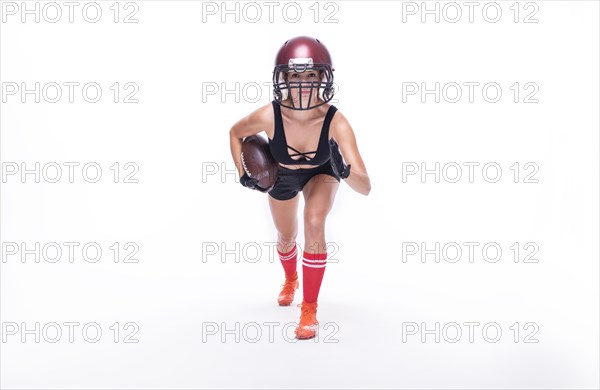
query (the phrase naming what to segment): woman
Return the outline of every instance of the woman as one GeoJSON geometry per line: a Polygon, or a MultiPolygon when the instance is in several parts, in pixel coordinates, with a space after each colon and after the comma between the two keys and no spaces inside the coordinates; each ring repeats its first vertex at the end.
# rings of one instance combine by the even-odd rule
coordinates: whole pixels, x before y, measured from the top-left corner
{"type": "Polygon", "coordinates": [[[333,69],[329,52],[318,39],[302,36],[287,41],[279,50],[273,74],[274,88],[274,100],[238,121],[230,130],[231,152],[243,186],[265,192],[244,171],[241,161],[242,138],[264,131],[268,134],[270,151],[279,163],[278,176],[274,185],[268,192],[268,200],[274,223],[278,233],[277,251],[284,270],[286,279],[278,298],[279,306],[290,306],[298,286],[296,237],[298,232],[297,212],[299,202],[298,191],[303,193],[305,203],[304,214],[305,243],[302,258],[303,286],[303,299],[299,324],[295,331],[297,339],[309,339],[315,336],[318,326],[316,315],[318,296],[326,265],[325,219],[332,207],[339,184],[343,178],[355,191],[368,196],[371,187],[369,177],[358,149],[353,131],[347,120],[335,107],[327,103],[333,96],[333,69]]]}

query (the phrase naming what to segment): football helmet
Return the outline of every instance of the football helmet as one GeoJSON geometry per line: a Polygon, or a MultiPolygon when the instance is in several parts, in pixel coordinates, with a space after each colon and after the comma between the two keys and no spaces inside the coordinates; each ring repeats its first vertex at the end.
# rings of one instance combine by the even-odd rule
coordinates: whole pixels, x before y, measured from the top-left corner
{"type": "Polygon", "coordinates": [[[334,94],[332,61],[329,52],[323,43],[315,38],[304,36],[299,36],[285,42],[279,50],[276,56],[275,65],[273,73],[273,92],[275,101],[282,106],[296,110],[308,110],[324,104],[331,100],[334,94]]]}

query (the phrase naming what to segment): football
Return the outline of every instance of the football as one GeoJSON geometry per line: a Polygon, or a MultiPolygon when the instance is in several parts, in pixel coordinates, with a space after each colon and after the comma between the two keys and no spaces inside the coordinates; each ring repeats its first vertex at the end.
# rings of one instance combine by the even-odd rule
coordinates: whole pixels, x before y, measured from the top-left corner
{"type": "Polygon", "coordinates": [[[262,136],[258,134],[243,138],[241,158],[244,169],[249,176],[258,180],[258,184],[262,189],[270,190],[274,185],[277,178],[278,168],[279,164],[272,155],[270,151],[268,141],[262,136]]]}

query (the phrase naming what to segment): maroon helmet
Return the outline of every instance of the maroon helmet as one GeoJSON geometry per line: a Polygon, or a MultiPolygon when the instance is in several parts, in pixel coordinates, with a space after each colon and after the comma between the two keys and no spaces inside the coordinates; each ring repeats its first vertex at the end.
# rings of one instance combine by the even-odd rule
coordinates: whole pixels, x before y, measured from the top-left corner
{"type": "Polygon", "coordinates": [[[276,102],[285,107],[297,110],[306,110],[314,108],[326,103],[332,99],[334,94],[332,61],[329,52],[322,42],[317,39],[306,36],[299,36],[285,42],[277,53],[273,74],[274,98],[276,102]],[[301,73],[307,81],[302,81],[301,73]]]}

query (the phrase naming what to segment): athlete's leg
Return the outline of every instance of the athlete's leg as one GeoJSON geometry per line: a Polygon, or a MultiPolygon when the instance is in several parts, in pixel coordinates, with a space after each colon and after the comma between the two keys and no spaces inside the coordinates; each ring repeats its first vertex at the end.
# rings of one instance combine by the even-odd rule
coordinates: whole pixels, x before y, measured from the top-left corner
{"type": "Polygon", "coordinates": [[[288,200],[278,200],[269,195],[269,205],[274,223],[278,234],[278,239],[277,249],[283,252],[287,252],[294,246],[298,231],[298,220],[297,213],[299,201],[299,196],[298,195],[288,200]]]}
{"type": "Polygon", "coordinates": [[[295,196],[288,200],[278,200],[268,195],[271,212],[278,233],[277,244],[277,248],[278,256],[283,267],[285,275],[285,281],[277,299],[279,306],[289,306],[294,299],[295,291],[299,287],[299,283],[297,271],[297,252],[296,239],[298,228],[297,212],[299,200],[298,192],[295,196]]]}
{"type": "Polygon", "coordinates": [[[303,256],[303,277],[304,297],[306,302],[316,302],[325,270],[327,254],[327,247],[325,237],[325,227],[326,217],[332,208],[336,194],[340,184],[334,177],[326,174],[317,174],[307,182],[302,191],[305,199],[304,218],[304,228],[305,242],[303,256]]]}
{"type": "Polygon", "coordinates": [[[332,207],[339,184],[335,177],[320,173],[311,178],[302,189],[305,201],[304,217],[305,235],[305,244],[302,259],[303,283],[303,301],[301,305],[301,312],[300,321],[295,331],[297,339],[309,339],[315,337],[318,329],[318,321],[316,317],[318,295],[325,270],[327,255],[325,237],[325,220],[332,207]]]}
{"type": "MultiPolygon", "coordinates": [[[[297,252],[296,239],[298,231],[298,222],[297,213],[299,201],[298,192],[295,197],[287,200],[280,200],[268,195],[271,212],[277,232],[277,248],[278,256],[285,272],[286,281],[297,280],[297,252]]],[[[295,290],[296,282],[284,289],[284,296],[279,298],[280,304],[289,302],[293,297],[293,286],[295,290]]]]}

